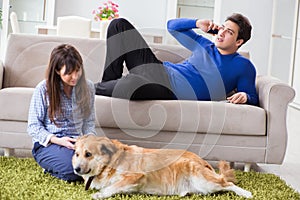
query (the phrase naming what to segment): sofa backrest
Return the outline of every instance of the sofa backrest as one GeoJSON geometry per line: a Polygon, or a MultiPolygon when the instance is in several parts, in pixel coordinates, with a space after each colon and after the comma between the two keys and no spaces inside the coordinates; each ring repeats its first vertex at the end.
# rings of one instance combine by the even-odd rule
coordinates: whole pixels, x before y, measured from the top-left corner
{"type": "MultiPolygon", "coordinates": [[[[35,87],[45,77],[45,73],[51,52],[53,48],[63,43],[67,43],[76,47],[80,53],[83,59],[87,78],[94,82],[100,81],[102,77],[106,51],[106,44],[104,40],[92,38],[85,39],[81,38],[73,38],[45,35],[10,34],[8,41],[4,64],[4,78],[3,87],[35,87]]],[[[178,45],[171,45],[153,44],[150,45],[157,57],[163,61],[167,60],[173,62],[180,62],[190,55],[190,52],[184,48],[178,45]]]]}
{"type": "Polygon", "coordinates": [[[84,65],[87,77],[93,81],[98,81],[102,72],[102,66],[104,65],[105,47],[105,41],[94,39],[85,39],[61,37],[56,36],[34,35],[15,34],[11,34],[8,40],[6,53],[4,63],[4,80],[3,87],[34,87],[45,77],[45,73],[51,52],[53,48],[63,43],[73,44],[79,51],[84,61],[84,65]]]}

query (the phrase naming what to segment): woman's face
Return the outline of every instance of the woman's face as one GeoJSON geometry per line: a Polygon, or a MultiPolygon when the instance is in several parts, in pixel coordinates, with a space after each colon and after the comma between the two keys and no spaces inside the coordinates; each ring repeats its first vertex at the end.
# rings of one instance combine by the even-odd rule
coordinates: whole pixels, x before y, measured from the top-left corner
{"type": "Polygon", "coordinates": [[[58,70],[58,73],[61,78],[61,79],[65,85],[71,86],[75,87],[82,74],[82,69],[80,68],[68,74],[65,74],[66,66],[63,66],[59,72],[58,70]]]}

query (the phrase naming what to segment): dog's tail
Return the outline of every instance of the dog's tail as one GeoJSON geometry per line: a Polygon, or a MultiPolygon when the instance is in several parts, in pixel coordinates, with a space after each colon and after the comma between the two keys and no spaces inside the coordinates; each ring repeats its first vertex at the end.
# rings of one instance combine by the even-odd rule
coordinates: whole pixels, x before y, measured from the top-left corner
{"type": "Polygon", "coordinates": [[[220,161],[218,164],[219,172],[221,176],[223,176],[224,179],[228,182],[236,183],[236,179],[234,173],[234,169],[231,169],[229,163],[225,161],[220,161]]]}

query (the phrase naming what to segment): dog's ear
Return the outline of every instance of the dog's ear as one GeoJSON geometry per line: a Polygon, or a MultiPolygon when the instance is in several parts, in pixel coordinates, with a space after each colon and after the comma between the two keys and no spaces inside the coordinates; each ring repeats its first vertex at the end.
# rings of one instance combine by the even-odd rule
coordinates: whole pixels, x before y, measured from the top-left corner
{"type": "Polygon", "coordinates": [[[117,148],[118,149],[120,150],[121,149],[125,151],[133,149],[132,148],[132,147],[122,143],[118,140],[111,140],[112,142],[117,148]]]}
{"type": "Polygon", "coordinates": [[[116,151],[117,150],[115,146],[113,145],[101,144],[100,149],[101,153],[104,154],[109,155],[111,158],[113,155],[116,151]]]}
{"type": "Polygon", "coordinates": [[[90,137],[95,136],[92,134],[87,134],[85,135],[80,136],[76,139],[78,140],[82,140],[87,138],[90,137]]]}
{"type": "Polygon", "coordinates": [[[124,144],[122,143],[118,140],[113,139],[113,140],[110,141],[116,146],[116,147],[120,149],[123,148],[124,144]]]}

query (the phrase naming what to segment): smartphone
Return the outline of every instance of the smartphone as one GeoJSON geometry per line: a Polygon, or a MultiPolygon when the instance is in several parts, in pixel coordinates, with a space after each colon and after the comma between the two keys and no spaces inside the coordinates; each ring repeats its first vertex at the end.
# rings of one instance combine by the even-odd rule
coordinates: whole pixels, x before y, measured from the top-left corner
{"type": "Polygon", "coordinates": [[[213,34],[215,34],[213,35],[218,34],[218,29],[211,29],[206,32],[208,33],[213,34]]]}

